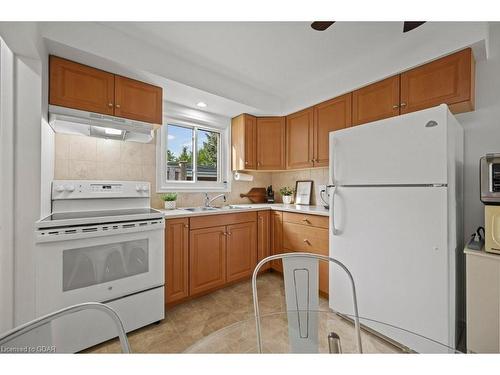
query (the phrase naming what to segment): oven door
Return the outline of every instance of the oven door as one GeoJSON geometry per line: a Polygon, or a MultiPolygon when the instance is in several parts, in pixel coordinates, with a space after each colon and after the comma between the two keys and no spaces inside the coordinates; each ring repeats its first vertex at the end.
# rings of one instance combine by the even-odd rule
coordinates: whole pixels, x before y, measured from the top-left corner
{"type": "Polygon", "coordinates": [[[62,231],[48,240],[37,244],[36,281],[37,293],[36,297],[37,315],[45,314],[67,306],[84,302],[107,302],[139,292],[164,285],[164,220],[147,223],[143,222],[131,223],[104,229],[100,226],[78,228],[77,233],[70,231],[62,231]]]}

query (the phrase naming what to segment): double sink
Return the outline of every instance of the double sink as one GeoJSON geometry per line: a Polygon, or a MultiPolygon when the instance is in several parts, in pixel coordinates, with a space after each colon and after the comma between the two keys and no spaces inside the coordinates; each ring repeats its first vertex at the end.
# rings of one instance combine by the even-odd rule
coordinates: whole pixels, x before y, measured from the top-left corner
{"type": "Polygon", "coordinates": [[[228,206],[218,207],[206,207],[204,206],[196,207],[180,208],[180,209],[192,212],[198,212],[215,211],[219,211],[237,209],[249,209],[253,208],[251,206],[241,205],[226,205],[228,206]]]}

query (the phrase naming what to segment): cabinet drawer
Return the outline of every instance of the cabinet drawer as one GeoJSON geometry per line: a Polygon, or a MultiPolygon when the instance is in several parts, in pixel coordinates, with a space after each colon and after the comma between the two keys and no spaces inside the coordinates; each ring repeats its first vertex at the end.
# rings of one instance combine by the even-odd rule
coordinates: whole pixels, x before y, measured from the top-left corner
{"type": "Polygon", "coordinates": [[[329,218],[327,216],[323,216],[303,214],[286,212],[283,212],[283,221],[286,222],[304,225],[328,229],[329,222],[329,218]]]}
{"type": "Polygon", "coordinates": [[[190,218],[190,228],[191,230],[195,229],[212,227],[217,226],[221,226],[234,224],[248,222],[257,220],[257,212],[253,211],[253,212],[236,213],[226,214],[220,214],[210,215],[195,217],[190,218]]]}
{"type": "Polygon", "coordinates": [[[328,239],[328,229],[320,228],[285,222],[283,224],[283,247],[292,251],[299,251],[310,252],[328,256],[328,250],[329,246],[328,239]]]}

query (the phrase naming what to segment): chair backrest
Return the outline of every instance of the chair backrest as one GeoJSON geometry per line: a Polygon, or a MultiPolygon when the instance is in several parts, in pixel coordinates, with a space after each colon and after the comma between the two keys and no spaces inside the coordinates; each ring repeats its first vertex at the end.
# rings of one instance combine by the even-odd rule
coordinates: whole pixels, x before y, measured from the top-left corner
{"type": "Polygon", "coordinates": [[[318,265],[320,261],[335,264],[346,273],[351,283],[356,341],[358,352],[362,353],[361,337],[356,290],[354,280],[350,272],[344,264],[333,258],[326,256],[311,253],[300,252],[284,253],[270,256],[260,261],[253,272],[252,281],[253,301],[256,326],[258,352],[262,353],[262,338],[260,312],[257,287],[257,276],[263,265],[271,261],[281,259],[283,263],[284,282],[287,311],[296,313],[296,319],[288,319],[289,337],[292,352],[309,353],[316,352],[318,343],[317,314],[311,313],[319,310],[319,290],[318,286],[319,280],[318,265]]]}
{"type": "Polygon", "coordinates": [[[121,320],[117,313],[110,307],[104,304],[95,302],[88,302],[67,307],[57,311],[38,318],[15,328],[1,335],[0,336],[0,348],[1,352],[21,353],[52,352],[46,340],[40,337],[44,335],[32,334],[39,328],[47,327],[53,321],[64,316],[85,310],[96,310],[101,311],[108,315],[115,324],[123,353],[130,353],[130,347],[126,333],[121,320]]]}

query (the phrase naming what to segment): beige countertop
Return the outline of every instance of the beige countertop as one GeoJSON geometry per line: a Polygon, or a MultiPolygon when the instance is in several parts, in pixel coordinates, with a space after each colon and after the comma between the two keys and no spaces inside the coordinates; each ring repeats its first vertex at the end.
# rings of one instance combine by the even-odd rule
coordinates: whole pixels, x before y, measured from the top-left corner
{"type": "Polygon", "coordinates": [[[165,214],[165,219],[211,215],[245,212],[251,211],[270,210],[282,211],[308,214],[324,216],[329,216],[329,211],[322,206],[287,205],[275,203],[277,204],[236,204],[231,206],[238,208],[230,208],[227,206],[219,210],[191,212],[181,208],[173,210],[168,210],[160,209],[165,214]]]}

